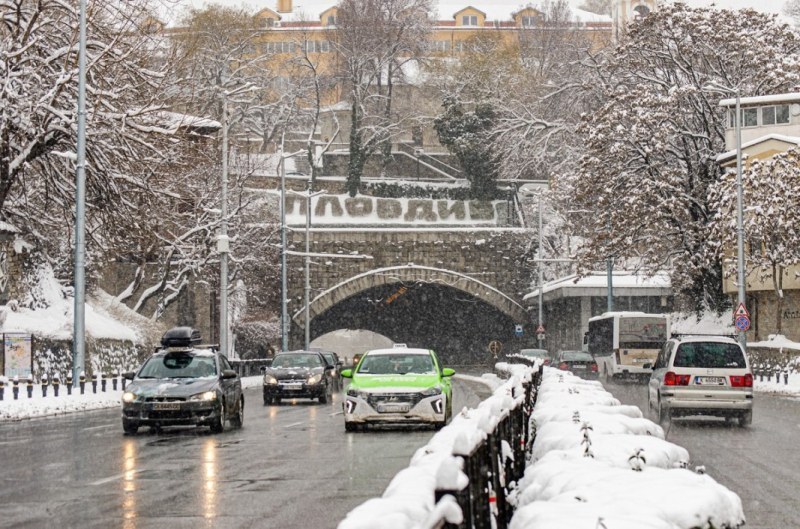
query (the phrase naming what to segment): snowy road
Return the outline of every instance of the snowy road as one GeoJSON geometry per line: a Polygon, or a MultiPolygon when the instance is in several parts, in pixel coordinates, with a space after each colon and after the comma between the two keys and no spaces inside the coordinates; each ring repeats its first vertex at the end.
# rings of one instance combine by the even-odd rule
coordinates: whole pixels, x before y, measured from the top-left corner
{"type": "MultiPolygon", "coordinates": [[[[737,426],[729,426],[721,419],[679,419],[664,427],[668,440],[687,449],[692,457],[692,467],[702,465],[713,478],[738,494],[742,499],[748,529],[774,529],[780,527],[800,527],[800,513],[797,494],[800,489],[800,442],[800,399],[756,394],[753,423],[750,428],[742,429],[737,426]]],[[[606,388],[625,404],[637,405],[647,414],[647,401],[646,386],[639,384],[607,384],[606,388]]]]}
{"type": "MultiPolygon", "coordinates": [[[[181,528],[333,528],[355,506],[382,493],[395,473],[407,466],[412,453],[432,436],[433,430],[344,433],[340,395],[336,395],[332,404],[318,405],[306,400],[264,408],[258,390],[246,390],[245,428],[211,436],[206,430],[173,429],[157,435],[146,432],[132,437],[122,435],[118,409],[74,414],[62,417],[0,424],[0,525],[4,528],[108,528],[135,529],[160,527],[181,528]]],[[[454,410],[476,405],[489,388],[454,379],[454,410]]]]}

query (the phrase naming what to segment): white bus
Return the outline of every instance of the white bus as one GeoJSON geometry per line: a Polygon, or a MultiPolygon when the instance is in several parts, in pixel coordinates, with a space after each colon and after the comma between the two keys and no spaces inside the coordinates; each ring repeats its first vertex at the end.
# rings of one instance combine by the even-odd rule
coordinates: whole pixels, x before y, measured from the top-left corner
{"type": "Polygon", "coordinates": [[[649,314],[641,312],[609,312],[589,319],[585,340],[588,352],[595,357],[600,375],[604,379],[632,376],[649,377],[658,354],[669,336],[669,319],[667,314],[649,314]]]}

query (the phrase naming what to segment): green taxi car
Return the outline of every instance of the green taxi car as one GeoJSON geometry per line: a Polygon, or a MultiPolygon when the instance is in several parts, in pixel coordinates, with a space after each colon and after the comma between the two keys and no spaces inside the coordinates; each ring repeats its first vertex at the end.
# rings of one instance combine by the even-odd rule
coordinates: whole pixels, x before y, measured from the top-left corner
{"type": "Polygon", "coordinates": [[[346,431],[353,431],[369,424],[431,424],[438,428],[444,427],[452,415],[452,395],[451,378],[455,371],[449,368],[443,368],[434,350],[410,348],[397,345],[390,349],[372,350],[363,355],[355,368],[342,371],[342,376],[351,379],[343,405],[346,431]]]}

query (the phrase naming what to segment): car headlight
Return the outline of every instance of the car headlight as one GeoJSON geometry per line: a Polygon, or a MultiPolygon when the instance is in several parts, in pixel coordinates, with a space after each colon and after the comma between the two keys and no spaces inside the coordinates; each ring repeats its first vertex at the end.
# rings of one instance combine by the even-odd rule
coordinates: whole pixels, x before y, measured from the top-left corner
{"type": "Polygon", "coordinates": [[[317,374],[310,376],[307,380],[307,384],[311,385],[316,384],[318,384],[322,379],[322,374],[317,374]]]}
{"type": "Polygon", "coordinates": [[[366,399],[368,395],[368,393],[354,388],[349,388],[346,395],[358,398],[366,399]]]}
{"type": "Polygon", "coordinates": [[[264,384],[269,385],[274,385],[278,383],[276,378],[273,376],[266,374],[268,375],[264,375],[264,384]]]}
{"type": "Polygon", "coordinates": [[[189,398],[190,401],[212,401],[216,399],[217,395],[215,391],[208,391],[194,395],[189,398]]]}
{"type": "Polygon", "coordinates": [[[125,391],[122,396],[122,400],[124,403],[128,403],[132,402],[137,399],[137,395],[134,393],[129,391],[125,391]]]}
{"type": "Polygon", "coordinates": [[[434,386],[423,391],[420,393],[424,396],[430,396],[437,395],[442,393],[442,389],[438,386],[434,386]]]}

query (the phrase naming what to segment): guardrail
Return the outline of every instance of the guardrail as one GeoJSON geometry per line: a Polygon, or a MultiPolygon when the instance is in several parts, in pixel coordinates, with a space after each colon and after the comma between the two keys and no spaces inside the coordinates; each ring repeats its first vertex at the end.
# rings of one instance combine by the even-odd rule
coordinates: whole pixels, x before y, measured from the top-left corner
{"type": "Polygon", "coordinates": [[[272,362],[272,358],[268,358],[264,359],[233,359],[229,360],[232,367],[240,377],[253,376],[261,375],[261,368],[271,366],[272,362]]]}
{"type": "MultiPolygon", "coordinates": [[[[463,470],[469,481],[466,487],[461,490],[437,488],[434,495],[437,503],[451,496],[458,504],[463,514],[461,523],[451,523],[442,518],[434,521],[431,527],[450,529],[506,529],[513,514],[513,509],[508,500],[509,484],[516,482],[525,474],[526,456],[533,444],[533,437],[529,429],[529,419],[536,401],[537,389],[541,381],[542,369],[540,365],[531,380],[523,382],[524,398],[497,422],[497,426],[469,454],[459,454],[463,459],[463,470]]],[[[535,367],[536,363],[527,358],[509,358],[512,362],[535,367]]],[[[512,400],[516,397],[512,386],[512,400]]]]}

